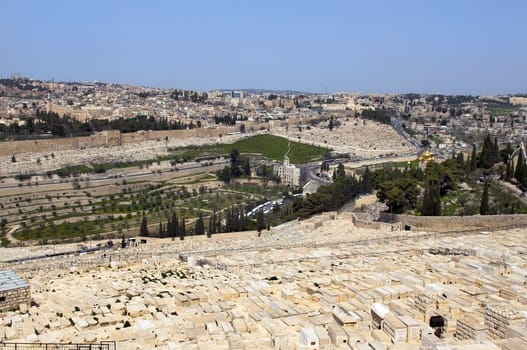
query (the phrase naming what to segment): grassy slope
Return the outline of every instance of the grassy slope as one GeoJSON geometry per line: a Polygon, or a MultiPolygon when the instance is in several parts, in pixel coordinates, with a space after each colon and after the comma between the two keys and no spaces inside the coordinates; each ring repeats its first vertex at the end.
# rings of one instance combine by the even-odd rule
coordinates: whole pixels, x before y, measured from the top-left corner
{"type": "MultiPolygon", "coordinates": [[[[260,153],[267,158],[281,161],[288,150],[288,140],[284,138],[272,135],[256,135],[229,145],[225,145],[225,149],[230,152],[231,149],[237,148],[242,153],[260,153]]],[[[313,160],[323,159],[323,155],[328,151],[324,148],[308,145],[295,142],[291,142],[291,149],[288,155],[291,163],[299,164],[303,164],[313,160]]]]}

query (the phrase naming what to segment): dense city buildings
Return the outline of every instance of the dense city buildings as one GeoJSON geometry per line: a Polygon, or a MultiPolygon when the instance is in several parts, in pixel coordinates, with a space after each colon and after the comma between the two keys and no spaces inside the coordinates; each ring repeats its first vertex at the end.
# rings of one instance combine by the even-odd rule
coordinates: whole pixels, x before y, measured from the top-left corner
{"type": "Polygon", "coordinates": [[[505,175],[513,150],[525,137],[527,106],[525,96],[453,96],[418,94],[314,94],[255,90],[193,91],[139,87],[119,84],[42,81],[17,77],[0,80],[0,225],[0,350],[5,343],[29,343],[34,347],[63,343],[98,346],[104,342],[114,342],[118,349],[282,349],[507,350],[527,348],[526,228],[525,199],[513,178],[524,178],[521,158],[516,158],[517,173],[506,181],[505,175]],[[491,183],[485,204],[482,195],[491,183]],[[425,197],[433,204],[426,212],[425,197]],[[489,199],[495,215],[488,215],[489,199]]]}

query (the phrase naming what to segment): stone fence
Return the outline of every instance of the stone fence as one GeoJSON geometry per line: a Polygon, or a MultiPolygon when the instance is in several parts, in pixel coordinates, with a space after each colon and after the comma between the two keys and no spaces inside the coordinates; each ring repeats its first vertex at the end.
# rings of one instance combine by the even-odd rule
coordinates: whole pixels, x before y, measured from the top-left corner
{"type": "Polygon", "coordinates": [[[402,215],[386,213],[381,213],[380,221],[389,223],[392,222],[400,224],[403,228],[408,225],[411,229],[427,231],[448,232],[458,230],[477,230],[490,231],[504,229],[527,227],[527,214],[494,215],[454,216],[418,216],[402,215]]]}

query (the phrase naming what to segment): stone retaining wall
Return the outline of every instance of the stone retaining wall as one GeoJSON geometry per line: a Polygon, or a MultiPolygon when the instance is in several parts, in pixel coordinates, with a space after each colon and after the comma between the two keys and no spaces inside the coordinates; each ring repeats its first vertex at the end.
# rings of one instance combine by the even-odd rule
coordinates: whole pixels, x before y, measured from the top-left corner
{"type": "MultiPolygon", "coordinates": [[[[527,227],[527,214],[499,215],[491,215],[483,216],[479,215],[469,216],[417,216],[401,215],[393,214],[393,221],[400,223],[403,227],[408,224],[412,229],[421,230],[429,230],[438,232],[442,232],[458,230],[472,230],[476,229],[487,230],[507,229],[508,228],[527,227]]],[[[391,215],[388,213],[381,213],[381,221],[390,221],[391,215]]]]}

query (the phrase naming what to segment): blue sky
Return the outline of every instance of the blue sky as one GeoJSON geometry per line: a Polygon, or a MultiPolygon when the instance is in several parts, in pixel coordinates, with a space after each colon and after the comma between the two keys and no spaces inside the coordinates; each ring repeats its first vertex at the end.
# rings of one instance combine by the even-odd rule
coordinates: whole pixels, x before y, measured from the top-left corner
{"type": "Polygon", "coordinates": [[[250,88],[287,89],[314,92],[355,92],[368,93],[411,92],[457,94],[473,94],[527,93],[527,1],[447,0],[443,1],[357,1],[275,0],[257,1],[159,1],[103,1],[3,0],[0,9],[0,76],[7,77],[15,74],[47,80],[66,81],[98,81],[125,83],[158,87],[209,90],[223,88],[250,88]]]}

